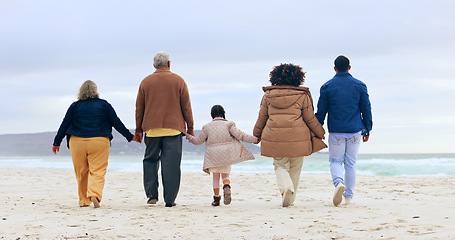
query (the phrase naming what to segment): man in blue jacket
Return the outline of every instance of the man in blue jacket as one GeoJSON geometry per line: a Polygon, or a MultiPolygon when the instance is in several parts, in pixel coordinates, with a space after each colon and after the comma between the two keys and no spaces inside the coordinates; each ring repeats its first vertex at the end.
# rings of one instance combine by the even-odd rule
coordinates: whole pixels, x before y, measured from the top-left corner
{"type": "Polygon", "coordinates": [[[333,201],[333,205],[338,206],[342,201],[342,197],[345,196],[345,203],[349,204],[352,199],[356,176],[356,167],[355,165],[358,154],[361,137],[364,143],[368,141],[372,127],[372,115],[368,92],[365,84],[352,76],[349,72],[351,68],[349,59],[344,56],[338,56],[334,61],[336,75],[321,87],[316,116],[319,121],[323,126],[326,114],[328,114],[329,146],[329,156],[331,173],[335,190],[333,201]],[[345,172],[343,178],[343,163],[345,172]]]}

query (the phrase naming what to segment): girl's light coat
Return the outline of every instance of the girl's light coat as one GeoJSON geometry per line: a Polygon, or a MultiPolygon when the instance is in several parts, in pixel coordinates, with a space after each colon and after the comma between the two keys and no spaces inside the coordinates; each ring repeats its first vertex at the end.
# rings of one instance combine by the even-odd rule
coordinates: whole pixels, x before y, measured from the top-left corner
{"type": "Polygon", "coordinates": [[[209,123],[204,125],[200,134],[196,138],[188,134],[187,138],[192,144],[199,145],[205,142],[205,149],[203,169],[204,172],[209,173],[209,168],[230,165],[248,160],[253,160],[254,156],[242,142],[256,143],[258,139],[251,135],[247,134],[236,128],[235,123],[224,119],[216,117],[209,123]]]}

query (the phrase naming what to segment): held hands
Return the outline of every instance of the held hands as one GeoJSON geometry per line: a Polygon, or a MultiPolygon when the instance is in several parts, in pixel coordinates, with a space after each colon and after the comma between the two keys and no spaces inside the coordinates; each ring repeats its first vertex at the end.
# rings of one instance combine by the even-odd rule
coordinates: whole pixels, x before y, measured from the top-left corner
{"type": "Polygon", "coordinates": [[[257,142],[254,144],[259,144],[261,140],[261,138],[257,138],[257,142]]]}
{"type": "Polygon", "coordinates": [[[195,144],[193,141],[195,139],[194,132],[191,130],[189,130],[185,133],[187,134],[184,134],[186,141],[187,139],[190,143],[195,144]]]}
{"type": "Polygon", "coordinates": [[[138,143],[141,143],[143,138],[143,134],[142,132],[138,132],[137,134],[136,132],[132,140],[133,141],[134,141],[138,143]]]}
{"type": "Polygon", "coordinates": [[[194,138],[195,135],[193,130],[188,130],[187,133],[188,134],[192,135],[194,138]]]}
{"type": "Polygon", "coordinates": [[[192,130],[188,130],[185,135],[185,138],[189,141],[191,142],[190,139],[195,137],[194,131],[192,130]],[[190,136],[192,137],[189,137],[190,136]]]}

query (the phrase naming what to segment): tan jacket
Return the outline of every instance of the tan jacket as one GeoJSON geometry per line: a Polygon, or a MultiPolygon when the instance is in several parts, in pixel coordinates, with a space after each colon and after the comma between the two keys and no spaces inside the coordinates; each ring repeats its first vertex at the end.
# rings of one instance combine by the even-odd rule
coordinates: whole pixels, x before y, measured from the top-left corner
{"type": "Polygon", "coordinates": [[[256,143],[258,138],[247,134],[236,128],[234,122],[228,121],[222,118],[217,117],[212,120],[213,121],[204,125],[200,134],[196,137],[187,134],[187,139],[194,144],[199,145],[205,142],[205,153],[204,158],[203,171],[209,173],[208,168],[231,165],[240,162],[254,159],[253,155],[244,144],[239,141],[242,141],[252,143],[256,143]]]}
{"type": "Polygon", "coordinates": [[[169,128],[178,130],[186,135],[186,130],[193,131],[193,120],[192,111],[188,88],[184,80],[178,75],[173,73],[168,70],[162,70],[158,69],[152,74],[143,79],[139,87],[136,103],[136,132],[142,132],[157,128],[169,128]]]}
{"type": "Polygon", "coordinates": [[[318,121],[314,114],[312,98],[308,87],[278,86],[263,87],[265,93],[262,99],[258,118],[253,131],[253,135],[261,138],[261,155],[269,157],[298,157],[311,155],[312,147],[310,134],[310,130],[314,132],[318,138],[322,138],[325,133],[323,128],[318,121]]]}

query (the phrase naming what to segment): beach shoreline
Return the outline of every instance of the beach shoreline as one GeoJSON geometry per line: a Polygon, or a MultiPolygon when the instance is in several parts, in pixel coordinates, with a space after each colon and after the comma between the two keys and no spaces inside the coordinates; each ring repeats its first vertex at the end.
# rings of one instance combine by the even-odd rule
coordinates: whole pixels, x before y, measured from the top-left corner
{"type": "MultiPolygon", "coordinates": [[[[455,154],[359,154],[356,164],[357,174],[362,175],[408,176],[455,176],[455,154]]],[[[45,156],[0,156],[0,169],[5,168],[15,168],[63,170],[73,170],[73,164],[70,156],[54,155],[49,155],[45,156]]],[[[141,155],[110,155],[109,161],[108,171],[142,172],[142,167],[143,154],[141,155]]],[[[273,158],[270,158],[256,155],[254,160],[244,162],[232,165],[232,173],[274,173],[273,158]]],[[[327,154],[319,153],[304,158],[304,164],[302,168],[302,173],[330,174],[330,164],[327,154]]],[[[204,155],[183,155],[181,165],[182,172],[201,173],[204,160],[204,155]]]]}
{"type": "Polygon", "coordinates": [[[76,178],[71,170],[23,169],[10,169],[2,168],[0,172],[0,199],[3,206],[0,211],[0,239],[268,239],[446,239],[455,238],[455,206],[450,200],[455,194],[455,177],[438,177],[432,176],[400,177],[358,175],[353,205],[334,207],[331,202],[333,190],[329,174],[314,174],[302,173],[295,205],[288,208],[281,207],[281,199],[277,189],[275,175],[271,173],[231,173],[233,199],[229,206],[211,207],[212,195],[211,177],[204,173],[182,173],[182,180],[179,194],[176,200],[177,206],[172,208],[165,208],[162,197],[156,205],[147,205],[142,183],[142,173],[108,171],[100,209],[95,209],[91,206],[83,208],[78,207],[76,178]]]}

